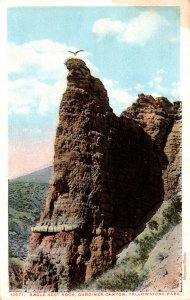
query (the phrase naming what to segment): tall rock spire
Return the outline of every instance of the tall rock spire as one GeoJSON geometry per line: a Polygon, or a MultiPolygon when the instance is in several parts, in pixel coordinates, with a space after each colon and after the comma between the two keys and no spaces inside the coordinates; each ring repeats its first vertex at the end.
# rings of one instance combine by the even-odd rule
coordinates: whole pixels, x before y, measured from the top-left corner
{"type": "Polygon", "coordinates": [[[160,153],[164,149],[158,149],[152,136],[144,130],[140,123],[125,112],[120,118],[115,115],[110,107],[106,90],[100,80],[92,76],[84,61],[76,59],[68,59],[65,63],[69,72],[67,78],[67,88],[61,101],[59,112],[59,123],[57,127],[55,142],[54,171],[48,190],[42,212],[37,222],[32,228],[32,233],[30,238],[28,255],[25,267],[25,281],[28,290],[49,291],[59,291],[72,288],[99,274],[105,269],[114,265],[117,253],[123,246],[128,244],[144,227],[147,221],[162,202],[163,195],[162,165],[160,161],[160,153]]]}

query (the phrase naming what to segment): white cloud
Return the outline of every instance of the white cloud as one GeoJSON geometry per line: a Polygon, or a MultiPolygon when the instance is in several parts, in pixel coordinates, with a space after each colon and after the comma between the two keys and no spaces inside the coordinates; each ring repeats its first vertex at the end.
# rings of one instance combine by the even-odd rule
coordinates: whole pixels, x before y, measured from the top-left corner
{"type": "Polygon", "coordinates": [[[144,85],[140,83],[137,83],[134,88],[136,91],[142,91],[144,89],[144,85]]]}
{"type": "Polygon", "coordinates": [[[157,71],[157,75],[163,75],[168,73],[164,70],[164,69],[160,69],[157,71]]]}
{"type": "Polygon", "coordinates": [[[178,82],[173,82],[171,86],[172,86],[171,90],[171,94],[174,98],[178,98],[179,100],[180,94],[180,83],[178,82]]]}
{"type": "Polygon", "coordinates": [[[92,28],[93,33],[94,33],[102,37],[106,35],[112,34],[119,33],[123,32],[125,29],[126,24],[124,22],[118,21],[113,21],[109,18],[103,18],[105,19],[100,19],[94,22],[93,29],[92,28]]]}
{"type": "Polygon", "coordinates": [[[137,16],[127,22],[122,22],[118,20],[112,20],[108,18],[95,21],[92,31],[98,36],[101,37],[112,34],[116,35],[118,40],[122,42],[131,43],[140,45],[144,45],[150,39],[159,31],[162,26],[166,26],[169,24],[168,21],[157,12],[153,10],[148,10],[143,12],[142,12],[137,16]]]}
{"type": "Polygon", "coordinates": [[[12,43],[10,43],[8,48],[9,62],[8,66],[9,72],[29,72],[32,67],[32,71],[38,76],[44,75],[53,78],[55,75],[55,73],[61,75],[63,72],[64,65],[63,64],[64,57],[66,56],[67,46],[63,44],[64,45],[48,40],[41,40],[37,41],[33,41],[25,44],[19,45],[12,43]]]}
{"type": "Polygon", "coordinates": [[[102,81],[108,93],[109,101],[110,101],[110,105],[113,109],[116,114],[119,114],[125,109],[133,102],[134,98],[129,92],[130,89],[123,89],[119,87],[117,82],[113,81],[114,80],[104,78],[102,81]]]}
{"type": "Polygon", "coordinates": [[[162,76],[158,76],[154,78],[155,83],[161,83],[163,81],[163,77],[162,76]]]}
{"type": "MultiPolygon", "coordinates": [[[[34,74],[42,79],[52,79],[63,78],[65,71],[64,61],[70,56],[73,55],[68,53],[68,50],[74,51],[78,50],[74,47],[70,46],[49,40],[37,40],[24,44],[18,45],[14,43],[10,43],[8,46],[8,58],[9,56],[8,71],[11,72],[26,72],[29,74],[31,67],[31,76],[34,76],[34,74]]],[[[97,72],[97,68],[91,63],[89,61],[88,58],[90,55],[87,51],[79,53],[79,57],[85,58],[86,62],[90,64],[92,68],[97,72]]]]}
{"type": "Polygon", "coordinates": [[[168,87],[167,89],[163,84],[162,85],[164,77],[166,74],[166,72],[162,69],[161,69],[157,71],[155,76],[149,83],[149,87],[153,89],[156,92],[163,92],[163,93],[168,91],[168,87]]]}
{"type": "MultiPolygon", "coordinates": [[[[9,60],[8,70],[11,75],[9,82],[9,114],[27,114],[33,111],[40,113],[46,113],[57,107],[66,86],[65,78],[66,78],[67,72],[64,61],[72,55],[67,52],[68,50],[75,51],[78,49],[70,46],[49,40],[37,40],[39,41],[34,41],[24,44],[18,45],[11,42],[8,46],[8,54],[9,60]]],[[[81,52],[79,57],[84,58],[87,64],[95,74],[99,72],[94,64],[92,64],[88,57],[91,55],[87,52],[81,52]]]]}
{"type": "Polygon", "coordinates": [[[23,113],[28,113],[34,111],[40,113],[44,113],[48,112],[57,107],[59,103],[66,84],[64,80],[60,80],[54,84],[50,84],[43,82],[39,82],[41,81],[32,78],[20,79],[10,82],[8,90],[9,90],[9,114],[16,113],[16,114],[23,113]]]}
{"type": "Polygon", "coordinates": [[[180,95],[180,83],[178,82],[174,82],[167,84],[166,85],[167,79],[167,72],[163,69],[159,69],[156,73],[154,78],[148,83],[149,87],[150,88],[151,88],[150,92],[154,97],[161,96],[165,96],[169,98],[170,100],[179,99],[180,95]]]}

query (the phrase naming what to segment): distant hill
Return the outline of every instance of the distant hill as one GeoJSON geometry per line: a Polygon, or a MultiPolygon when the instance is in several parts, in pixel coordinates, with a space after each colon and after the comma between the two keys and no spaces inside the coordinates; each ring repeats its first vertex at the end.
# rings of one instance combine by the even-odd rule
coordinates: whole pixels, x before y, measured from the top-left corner
{"type": "Polygon", "coordinates": [[[11,180],[13,181],[23,181],[28,182],[45,183],[49,183],[53,169],[53,166],[48,166],[48,167],[38,170],[29,174],[18,177],[14,179],[11,180]]]}
{"type": "Polygon", "coordinates": [[[9,256],[12,257],[22,258],[26,256],[27,250],[27,240],[30,234],[30,228],[33,223],[35,218],[39,216],[39,212],[41,211],[45,193],[52,174],[53,166],[49,166],[39,170],[26,175],[25,175],[9,180],[9,245],[9,256]]]}
{"type": "Polygon", "coordinates": [[[49,166],[39,170],[26,175],[15,178],[8,181],[9,193],[9,260],[10,288],[22,288],[22,279],[20,279],[22,275],[23,270],[22,269],[25,258],[27,254],[27,247],[28,239],[31,233],[31,226],[39,216],[40,212],[42,209],[44,199],[48,184],[51,178],[53,167],[49,166]]]}
{"type": "Polygon", "coordinates": [[[43,183],[35,182],[24,181],[10,180],[8,185],[9,189],[9,257],[15,257],[22,258],[26,256],[27,252],[27,241],[31,231],[31,227],[34,221],[39,215],[39,214],[42,209],[43,202],[45,193],[47,189],[47,183],[43,183]]]}

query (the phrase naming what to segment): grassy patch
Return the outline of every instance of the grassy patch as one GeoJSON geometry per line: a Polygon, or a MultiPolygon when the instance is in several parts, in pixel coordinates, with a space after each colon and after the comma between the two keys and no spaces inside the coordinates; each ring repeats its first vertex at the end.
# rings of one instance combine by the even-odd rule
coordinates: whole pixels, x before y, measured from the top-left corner
{"type": "Polygon", "coordinates": [[[159,226],[157,221],[153,219],[148,222],[148,227],[149,225],[150,230],[158,230],[158,226],[159,226]]]}
{"type": "Polygon", "coordinates": [[[181,222],[181,214],[182,206],[181,197],[179,196],[174,196],[171,201],[171,205],[163,212],[163,216],[168,224],[171,224],[173,227],[181,222]]]}
{"type": "Polygon", "coordinates": [[[44,194],[47,188],[47,183],[40,183],[11,180],[9,182],[9,255],[16,257],[25,257],[27,252],[27,240],[30,233],[30,227],[35,219],[38,215],[42,207],[42,203],[44,198],[44,194]]]}
{"type": "MultiPolygon", "coordinates": [[[[119,265],[125,265],[131,267],[145,264],[148,258],[151,251],[155,246],[160,239],[172,228],[181,222],[181,208],[182,210],[181,195],[176,195],[171,199],[166,208],[162,212],[160,216],[156,215],[147,223],[149,230],[145,230],[144,234],[134,240],[136,247],[136,254],[131,256],[127,255],[120,261],[119,265]]],[[[165,258],[164,256],[160,254],[160,257],[157,258],[161,260],[165,258]]]]}
{"type": "Polygon", "coordinates": [[[107,279],[100,279],[97,281],[97,285],[98,289],[105,290],[111,290],[116,291],[114,290],[127,291],[133,291],[139,289],[146,278],[147,276],[148,275],[144,272],[142,272],[138,273],[138,272],[134,270],[126,271],[128,270],[123,270],[119,272],[114,274],[111,278],[107,279]]]}
{"type": "MultiPolygon", "coordinates": [[[[130,291],[139,290],[142,288],[145,281],[148,277],[148,270],[144,270],[144,266],[147,261],[151,252],[158,242],[165,234],[180,222],[181,218],[181,196],[177,195],[170,200],[164,203],[158,211],[152,218],[148,223],[144,231],[132,242],[131,247],[126,254],[122,259],[118,260],[114,268],[103,274],[97,279],[93,280],[84,287],[89,289],[89,288],[105,290],[111,290],[130,291]]],[[[158,262],[163,260],[167,258],[168,254],[163,252],[159,252],[156,258],[158,262]]]]}

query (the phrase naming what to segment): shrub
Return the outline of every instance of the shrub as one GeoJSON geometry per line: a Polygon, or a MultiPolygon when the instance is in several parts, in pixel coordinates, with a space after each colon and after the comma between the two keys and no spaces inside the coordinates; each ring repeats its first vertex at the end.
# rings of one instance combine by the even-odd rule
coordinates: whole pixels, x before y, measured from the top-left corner
{"type": "Polygon", "coordinates": [[[152,230],[158,230],[158,226],[159,226],[157,221],[153,220],[150,220],[148,223],[149,228],[152,230]]]}
{"type": "Polygon", "coordinates": [[[168,254],[163,252],[159,252],[156,257],[157,260],[160,261],[161,261],[168,257],[168,254]]]}
{"type": "Polygon", "coordinates": [[[171,226],[170,222],[169,224],[166,220],[164,220],[160,229],[157,234],[157,239],[160,240],[169,230],[171,226]]]}
{"type": "Polygon", "coordinates": [[[132,241],[137,245],[139,244],[139,242],[138,238],[136,238],[132,241]]]}
{"type": "Polygon", "coordinates": [[[111,278],[104,280],[102,279],[97,281],[97,283],[98,289],[107,290],[126,290],[133,291],[137,289],[142,285],[144,281],[147,277],[147,274],[143,272],[139,273],[139,274],[134,270],[129,271],[123,270],[123,271],[119,273],[115,273],[111,278]]]}
{"type": "MultiPolygon", "coordinates": [[[[148,225],[151,230],[155,230],[157,231],[153,231],[148,235],[147,235],[140,239],[138,238],[135,239],[134,242],[137,246],[138,247],[136,251],[137,255],[135,256],[126,256],[121,262],[121,264],[126,264],[126,265],[130,264],[132,266],[136,266],[140,264],[144,264],[148,258],[150,252],[154,247],[155,246],[157,241],[161,239],[169,230],[171,227],[177,224],[181,221],[181,196],[176,195],[172,198],[171,202],[167,208],[163,211],[163,217],[161,222],[157,222],[156,220],[150,220],[148,224],[148,225]]],[[[165,258],[160,255],[157,259],[161,260],[165,258]]]]}
{"type": "Polygon", "coordinates": [[[123,265],[127,267],[132,267],[137,266],[140,262],[140,260],[138,256],[136,255],[126,255],[121,261],[116,264],[119,265],[123,265]]]}
{"type": "Polygon", "coordinates": [[[174,226],[180,223],[181,221],[181,213],[182,207],[181,196],[177,195],[172,198],[170,206],[163,211],[163,216],[167,222],[168,223],[174,226]]]}
{"type": "MultiPolygon", "coordinates": [[[[111,278],[105,279],[99,279],[97,282],[97,286],[99,289],[112,290],[129,290],[133,291],[138,289],[142,284],[147,277],[147,272],[146,274],[142,272],[142,268],[149,256],[149,254],[159,240],[169,231],[171,227],[177,225],[181,220],[181,196],[175,196],[164,210],[161,216],[159,216],[158,221],[154,220],[150,220],[148,224],[151,231],[147,234],[142,237],[135,238],[134,242],[136,246],[136,255],[130,255],[128,254],[116,265],[124,267],[129,271],[123,271],[119,273],[114,272],[111,278]],[[137,265],[139,270],[140,268],[141,270],[139,274],[134,270],[137,265]]],[[[167,253],[161,252],[157,254],[156,259],[160,261],[164,260],[168,256],[167,253]]]]}
{"type": "Polygon", "coordinates": [[[141,260],[141,263],[143,263],[148,259],[150,250],[153,249],[153,248],[155,244],[157,239],[156,240],[156,235],[152,235],[154,234],[150,235],[147,235],[142,239],[139,240],[139,249],[138,247],[137,252],[140,262],[141,260]]]}
{"type": "Polygon", "coordinates": [[[138,257],[140,256],[133,255],[135,256],[131,256],[130,262],[132,266],[136,266],[140,264],[141,262],[140,258],[138,257]]]}

